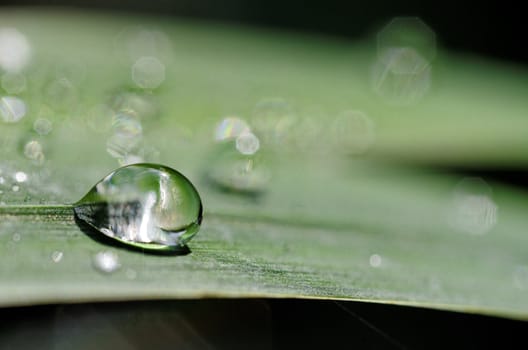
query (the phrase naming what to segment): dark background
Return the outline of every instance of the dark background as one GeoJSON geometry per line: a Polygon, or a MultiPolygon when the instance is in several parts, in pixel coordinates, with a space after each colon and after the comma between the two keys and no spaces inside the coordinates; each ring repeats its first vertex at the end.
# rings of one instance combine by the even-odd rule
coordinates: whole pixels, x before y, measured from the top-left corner
{"type": "Polygon", "coordinates": [[[474,4],[466,2],[430,1],[409,0],[405,1],[373,0],[363,2],[335,0],[313,1],[289,0],[152,0],[148,1],[140,0],[125,1],[115,0],[54,0],[50,1],[38,0],[0,0],[0,6],[59,6],[159,14],[202,19],[209,19],[306,32],[321,33],[350,38],[360,38],[376,29],[395,16],[418,16],[428,24],[437,34],[438,41],[442,46],[468,53],[482,55],[497,59],[526,64],[528,60],[528,50],[525,50],[525,12],[514,6],[503,3],[494,4],[483,1],[474,4]]]}

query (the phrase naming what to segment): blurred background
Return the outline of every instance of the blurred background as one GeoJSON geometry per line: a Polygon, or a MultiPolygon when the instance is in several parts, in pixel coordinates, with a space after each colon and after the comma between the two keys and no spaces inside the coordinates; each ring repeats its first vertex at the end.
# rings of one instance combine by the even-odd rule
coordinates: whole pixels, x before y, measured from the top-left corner
{"type": "Polygon", "coordinates": [[[395,16],[415,16],[420,18],[431,27],[437,36],[439,44],[447,48],[470,54],[483,55],[501,60],[525,63],[528,59],[528,53],[523,48],[524,18],[522,12],[514,6],[506,6],[499,2],[483,3],[445,1],[434,4],[416,0],[398,1],[381,0],[367,1],[347,1],[331,0],[327,1],[233,0],[216,1],[212,0],[188,0],[124,1],[114,0],[76,1],[56,0],[52,1],[26,0],[1,0],[2,6],[18,6],[67,7],[125,12],[147,13],[244,24],[279,29],[286,29],[313,34],[326,34],[354,39],[361,39],[377,30],[395,16]]]}

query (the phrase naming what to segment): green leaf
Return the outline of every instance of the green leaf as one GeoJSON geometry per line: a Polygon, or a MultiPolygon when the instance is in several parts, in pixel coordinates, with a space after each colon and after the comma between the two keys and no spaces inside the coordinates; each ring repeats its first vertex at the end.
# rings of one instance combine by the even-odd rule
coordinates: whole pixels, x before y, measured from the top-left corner
{"type": "Polygon", "coordinates": [[[58,13],[14,11],[0,13],[1,27],[14,27],[29,38],[33,60],[24,72],[28,88],[19,96],[28,106],[27,115],[18,123],[0,125],[1,160],[0,209],[0,305],[109,300],[221,297],[282,297],[357,300],[420,306],[528,319],[528,259],[525,253],[528,195],[500,184],[460,199],[460,177],[425,170],[416,164],[523,167],[528,161],[526,71],[440,52],[434,64],[433,89],[418,103],[404,107],[387,104],[370,90],[368,73],[375,55],[371,44],[309,37],[169,19],[129,18],[73,12],[58,13]],[[145,157],[180,170],[195,184],[202,197],[205,211],[202,229],[189,244],[192,253],[180,256],[156,256],[104,245],[83,232],[74,220],[69,204],[77,201],[101,178],[120,165],[107,152],[110,131],[104,126],[112,120],[99,105],[114,106],[130,96],[147,105],[149,117],[142,120],[145,157]],[[262,165],[272,178],[255,193],[223,192],[208,176],[217,166],[212,136],[217,121],[234,114],[251,120],[255,104],[268,97],[280,97],[295,108],[296,117],[316,114],[318,135],[301,137],[304,148],[287,139],[277,147],[262,145],[262,165]],[[142,43],[129,44],[127,33],[138,33],[137,24],[147,29],[148,40],[160,40],[156,52],[165,65],[165,82],[153,92],[137,89],[131,77],[130,51],[142,43]],[[375,124],[375,142],[367,154],[360,157],[347,155],[349,150],[336,147],[331,129],[336,116],[346,110],[363,110],[375,124]],[[93,267],[93,256],[104,249],[116,252],[122,267],[112,274],[104,274],[93,267]],[[51,134],[40,136],[31,129],[38,118],[46,118],[54,124],[51,134]],[[35,159],[26,147],[31,140],[41,143],[45,160],[35,159]],[[16,172],[25,172],[27,181],[16,182],[16,172]],[[397,165],[402,158],[408,166],[397,165]]]}

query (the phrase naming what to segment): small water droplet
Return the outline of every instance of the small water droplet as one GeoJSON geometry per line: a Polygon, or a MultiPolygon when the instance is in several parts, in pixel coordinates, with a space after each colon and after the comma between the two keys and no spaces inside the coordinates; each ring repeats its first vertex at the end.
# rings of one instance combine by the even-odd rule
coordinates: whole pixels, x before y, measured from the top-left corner
{"type": "Polygon", "coordinates": [[[12,237],[12,240],[15,242],[19,242],[21,239],[21,235],[18,233],[14,233],[12,237]]]}
{"type": "Polygon", "coordinates": [[[28,177],[26,173],[21,171],[19,171],[15,173],[14,178],[18,183],[22,183],[27,181],[28,177]]]}
{"type": "Polygon", "coordinates": [[[51,258],[53,262],[57,263],[61,261],[64,255],[62,251],[55,251],[51,254],[51,258]]]}
{"type": "Polygon", "coordinates": [[[12,187],[12,191],[14,192],[18,192],[20,189],[21,188],[17,185],[13,185],[12,187]]]}
{"type": "Polygon", "coordinates": [[[255,195],[263,193],[267,187],[271,177],[271,174],[267,166],[266,157],[264,154],[256,153],[259,147],[258,138],[256,142],[250,140],[249,145],[236,144],[238,142],[229,141],[223,142],[216,145],[214,152],[212,152],[205,168],[205,175],[210,182],[217,188],[223,191],[230,192],[234,192],[251,195],[255,195]],[[241,152],[241,149],[245,151],[245,153],[241,152]]]}
{"type": "Polygon", "coordinates": [[[99,182],[78,202],[73,206],[77,217],[103,234],[128,245],[149,250],[177,250],[194,236],[199,229],[202,218],[202,204],[198,193],[190,181],[180,173],[168,167],[152,164],[135,164],[120,168],[108,175],[99,182]]]}
{"type": "Polygon", "coordinates": [[[369,259],[369,262],[370,266],[375,267],[380,267],[382,263],[382,259],[380,255],[376,254],[372,254],[369,259]]]}
{"type": "Polygon", "coordinates": [[[114,272],[118,270],[121,266],[119,260],[119,258],[117,254],[111,251],[103,251],[94,255],[92,263],[95,268],[101,272],[109,274],[114,272]]]}
{"type": "Polygon", "coordinates": [[[45,157],[43,152],[43,148],[40,142],[36,140],[32,140],[28,142],[27,142],[24,147],[24,155],[29,159],[33,161],[37,164],[39,165],[44,163],[45,159],[45,157]]]}

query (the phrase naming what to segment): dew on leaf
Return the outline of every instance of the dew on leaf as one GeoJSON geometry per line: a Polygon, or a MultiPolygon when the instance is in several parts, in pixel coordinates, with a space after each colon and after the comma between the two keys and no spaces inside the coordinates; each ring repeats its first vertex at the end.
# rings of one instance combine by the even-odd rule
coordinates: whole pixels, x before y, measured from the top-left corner
{"type": "Polygon", "coordinates": [[[54,251],[53,253],[52,251],[51,257],[52,261],[56,263],[60,262],[62,260],[63,256],[64,255],[62,251],[54,251]]]}
{"type": "Polygon", "coordinates": [[[269,183],[271,176],[266,160],[266,154],[254,153],[259,149],[258,138],[256,142],[249,142],[249,145],[236,144],[238,142],[228,141],[219,143],[211,154],[205,168],[205,174],[207,178],[216,188],[229,192],[234,192],[251,195],[264,193],[269,183]]]}
{"type": "Polygon", "coordinates": [[[167,251],[180,249],[198,232],[202,218],[202,206],[200,196],[190,181],[180,173],[170,168],[154,164],[135,164],[120,168],[109,174],[94,186],[81,200],[74,204],[74,210],[77,217],[100,233],[127,245],[148,250],[167,251]]]}
{"type": "Polygon", "coordinates": [[[28,176],[25,172],[19,171],[14,174],[14,178],[18,183],[22,183],[27,181],[28,177],[28,176]]]}
{"type": "Polygon", "coordinates": [[[118,270],[121,266],[118,255],[111,251],[103,251],[99,252],[93,256],[93,260],[92,262],[94,267],[101,272],[108,274],[112,273],[118,270]]]}

